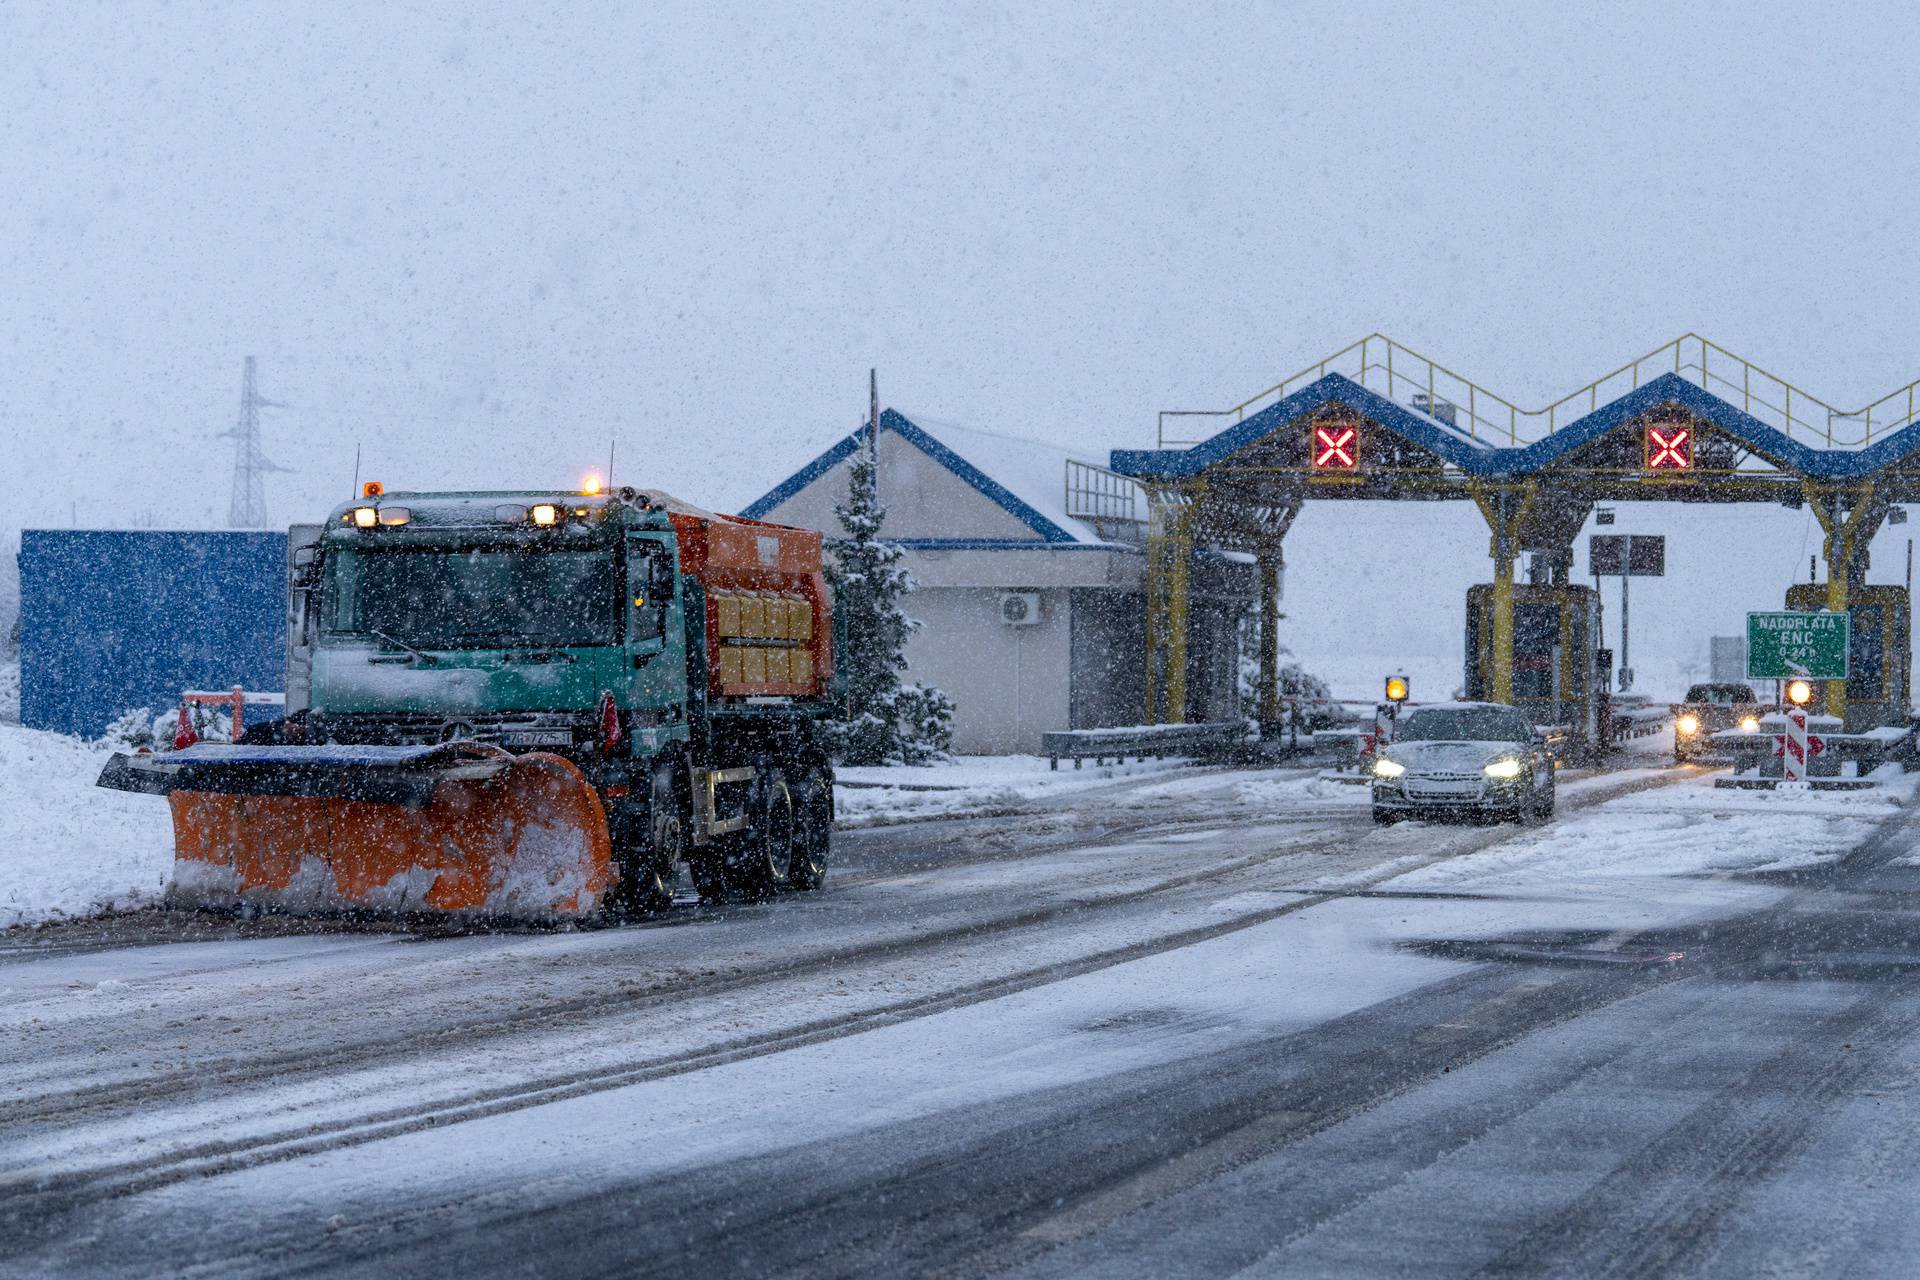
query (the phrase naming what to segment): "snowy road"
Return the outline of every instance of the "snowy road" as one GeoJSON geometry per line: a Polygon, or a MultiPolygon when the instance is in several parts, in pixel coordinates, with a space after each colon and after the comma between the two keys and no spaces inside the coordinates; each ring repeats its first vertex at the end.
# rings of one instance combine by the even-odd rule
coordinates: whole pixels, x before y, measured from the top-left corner
{"type": "Polygon", "coordinates": [[[0,936],[0,1273],[799,1274],[1595,1274],[1910,1273],[1920,1245],[1906,1174],[1920,1154],[1914,1087],[1920,1060],[1920,833],[1893,800],[1715,792],[1696,771],[1650,769],[1563,783],[1560,819],[1540,828],[1371,827],[1360,790],[1297,773],[1195,773],[1088,788],[1020,816],[935,821],[847,833],[827,894],[596,932],[429,936],[145,914],[0,936]]]}

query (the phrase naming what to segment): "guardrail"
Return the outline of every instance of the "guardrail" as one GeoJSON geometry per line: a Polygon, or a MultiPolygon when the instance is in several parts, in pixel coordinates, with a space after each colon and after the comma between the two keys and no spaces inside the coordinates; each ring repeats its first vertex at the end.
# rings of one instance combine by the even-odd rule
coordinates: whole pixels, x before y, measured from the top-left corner
{"type": "Polygon", "coordinates": [[[1646,736],[1664,731],[1672,721],[1673,713],[1669,707],[1655,704],[1635,705],[1613,704],[1608,711],[1610,740],[1619,741],[1646,736]]]}
{"type": "MultiPolygon", "coordinates": [[[[1821,749],[1807,760],[1808,778],[1842,778],[1846,763],[1855,764],[1855,777],[1864,778],[1886,762],[1911,762],[1915,748],[1915,730],[1910,726],[1890,726],[1854,733],[1843,732],[1836,717],[1809,715],[1809,737],[1820,739],[1821,749]]],[[[1776,754],[1779,736],[1785,731],[1784,717],[1777,712],[1762,716],[1760,731],[1751,733],[1736,729],[1718,731],[1710,736],[1717,754],[1731,755],[1736,776],[1747,774],[1776,780],[1782,776],[1782,757],[1776,754]]]]}
{"type": "Polygon", "coordinates": [[[1042,736],[1042,754],[1049,757],[1050,769],[1057,770],[1061,759],[1072,759],[1077,770],[1085,760],[1092,759],[1098,765],[1110,760],[1124,764],[1127,760],[1217,754],[1231,750],[1246,741],[1246,724],[1240,721],[1177,725],[1155,725],[1044,732],[1042,736]]]}

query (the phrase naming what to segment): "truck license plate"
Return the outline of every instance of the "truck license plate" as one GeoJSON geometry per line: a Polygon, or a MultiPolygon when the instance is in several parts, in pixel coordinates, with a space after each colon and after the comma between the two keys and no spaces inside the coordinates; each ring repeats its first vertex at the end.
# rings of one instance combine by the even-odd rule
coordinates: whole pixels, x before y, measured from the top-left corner
{"type": "Polygon", "coordinates": [[[572,742],[572,733],[567,730],[546,730],[542,731],[524,731],[507,733],[504,737],[505,744],[509,746],[570,746],[572,742]]]}

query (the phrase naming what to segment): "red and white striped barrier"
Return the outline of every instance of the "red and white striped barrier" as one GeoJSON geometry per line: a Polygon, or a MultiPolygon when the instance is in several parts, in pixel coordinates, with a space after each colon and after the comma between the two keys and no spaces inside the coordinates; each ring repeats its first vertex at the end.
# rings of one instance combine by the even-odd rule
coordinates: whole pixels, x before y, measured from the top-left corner
{"type": "Polygon", "coordinates": [[[1803,784],[1805,779],[1808,741],[1807,715],[1804,708],[1794,707],[1786,711],[1786,732],[1782,737],[1783,780],[1788,785],[1803,784]]]}

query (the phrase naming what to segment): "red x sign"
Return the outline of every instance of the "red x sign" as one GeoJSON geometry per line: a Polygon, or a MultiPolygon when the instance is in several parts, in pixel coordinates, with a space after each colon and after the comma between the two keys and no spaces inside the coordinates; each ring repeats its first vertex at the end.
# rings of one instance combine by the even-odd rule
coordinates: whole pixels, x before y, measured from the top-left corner
{"type": "Polygon", "coordinates": [[[1666,469],[1690,469],[1692,464],[1692,445],[1690,428],[1685,426],[1661,427],[1650,426],[1647,430],[1646,445],[1647,470],[1666,469]]]}
{"type": "Polygon", "coordinates": [[[1316,469],[1355,469],[1357,464],[1357,429],[1351,426],[1321,426],[1314,429],[1312,466],[1316,469]]]}

